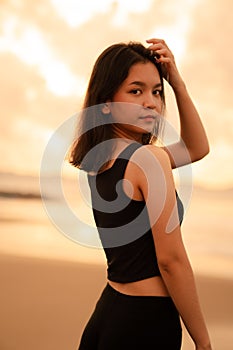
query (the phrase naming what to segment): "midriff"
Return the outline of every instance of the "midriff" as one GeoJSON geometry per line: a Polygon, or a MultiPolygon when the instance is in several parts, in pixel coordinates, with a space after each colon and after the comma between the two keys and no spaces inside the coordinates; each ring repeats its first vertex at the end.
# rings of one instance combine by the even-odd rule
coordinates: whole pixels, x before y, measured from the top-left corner
{"type": "Polygon", "coordinates": [[[167,289],[161,277],[160,276],[157,276],[153,277],[138,281],[134,282],[126,283],[122,283],[110,281],[108,281],[109,285],[113,288],[119,292],[123,294],[135,296],[169,296],[168,290],[167,289]]]}

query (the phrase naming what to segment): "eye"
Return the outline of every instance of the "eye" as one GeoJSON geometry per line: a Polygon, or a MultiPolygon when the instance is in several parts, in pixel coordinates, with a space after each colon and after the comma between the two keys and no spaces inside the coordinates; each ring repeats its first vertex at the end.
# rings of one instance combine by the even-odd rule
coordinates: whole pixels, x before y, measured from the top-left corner
{"type": "Polygon", "coordinates": [[[154,95],[158,95],[162,96],[162,92],[164,91],[160,90],[156,89],[158,90],[154,90],[153,93],[154,95]]]}
{"type": "Polygon", "coordinates": [[[132,94],[137,95],[141,94],[141,90],[139,89],[133,89],[129,92],[132,94]]]}

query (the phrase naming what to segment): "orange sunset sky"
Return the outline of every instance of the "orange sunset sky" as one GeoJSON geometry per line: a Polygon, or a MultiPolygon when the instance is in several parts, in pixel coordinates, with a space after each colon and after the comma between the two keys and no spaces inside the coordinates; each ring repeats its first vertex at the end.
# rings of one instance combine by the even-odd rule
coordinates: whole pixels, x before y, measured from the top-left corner
{"type": "MultiPolygon", "coordinates": [[[[0,0],[0,89],[1,107],[0,130],[0,150],[1,154],[0,171],[17,173],[38,175],[43,151],[53,131],[63,122],[79,110],[92,67],[97,57],[103,49],[115,42],[134,40],[144,42],[147,38],[156,37],[164,38],[173,51],[180,69],[205,125],[211,148],[211,153],[197,164],[193,165],[194,179],[197,183],[206,186],[225,188],[233,186],[233,91],[232,87],[233,67],[233,51],[232,47],[233,27],[232,15],[233,9],[233,0],[120,0],[116,1],[106,0],[97,1],[93,0],[78,1],[74,0],[0,0]]],[[[177,126],[177,118],[174,102],[168,88],[168,119],[177,126]]]]}

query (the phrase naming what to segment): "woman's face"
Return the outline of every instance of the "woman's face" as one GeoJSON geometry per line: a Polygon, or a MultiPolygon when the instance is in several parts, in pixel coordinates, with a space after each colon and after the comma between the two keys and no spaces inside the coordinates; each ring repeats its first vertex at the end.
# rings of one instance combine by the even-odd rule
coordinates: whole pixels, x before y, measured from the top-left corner
{"type": "Polygon", "coordinates": [[[155,117],[161,114],[163,105],[161,96],[162,94],[162,86],[159,74],[157,68],[150,61],[145,63],[138,63],[132,66],[127,77],[118,90],[108,105],[114,122],[117,123],[118,127],[123,128],[125,132],[127,132],[139,134],[152,132],[155,124],[155,117]]]}

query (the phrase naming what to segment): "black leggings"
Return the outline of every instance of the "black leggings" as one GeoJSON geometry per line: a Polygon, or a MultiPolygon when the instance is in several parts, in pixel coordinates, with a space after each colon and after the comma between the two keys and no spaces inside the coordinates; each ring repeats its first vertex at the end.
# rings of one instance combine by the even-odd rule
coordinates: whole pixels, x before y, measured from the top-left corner
{"type": "Polygon", "coordinates": [[[84,330],[78,350],[172,350],[177,350],[181,348],[181,344],[182,334],[180,320],[178,313],[171,298],[160,296],[131,296],[120,293],[107,284],[101,296],[91,317],[84,330]]]}

